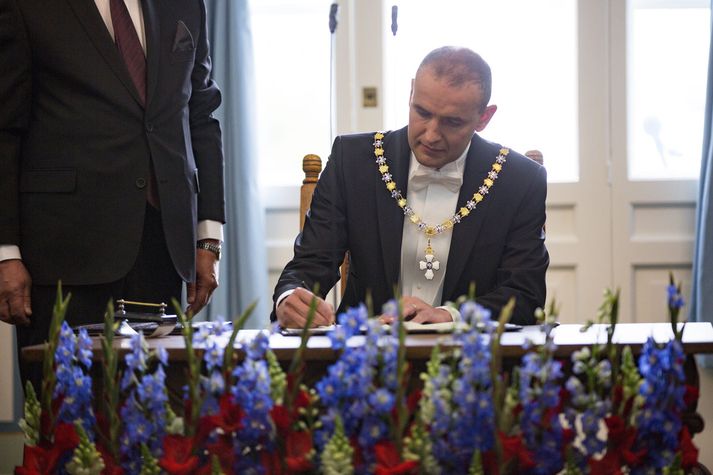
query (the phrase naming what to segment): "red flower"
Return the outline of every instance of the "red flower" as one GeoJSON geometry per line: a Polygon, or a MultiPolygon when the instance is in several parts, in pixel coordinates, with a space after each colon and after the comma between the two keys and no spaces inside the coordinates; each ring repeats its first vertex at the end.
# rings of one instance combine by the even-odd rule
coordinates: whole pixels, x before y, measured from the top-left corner
{"type": "Polygon", "coordinates": [[[559,401],[556,407],[556,413],[562,413],[569,402],[571,398],[569,391],[565,387],[561,387],[559,391],[559,401]]]}
{"type": "Polygon", "coordinates": [[[261,463],[265,473],[272,475],[282,475],[286,473],[286,470],[283,469],[283,464],[278,451],[266,451],[264,450],[260,452],[260,457],[261,463]]]}
{"type": "Polygon", "coordinates": [[[415,461],[402,461],[400,455],[392,442],[387,440],[377,443],[374,447],[376,458],[376,464],[375,475],[401,475],[417,473],[418,463],[415,461]]]}
{"type": "Polygon", "coordinates": [[[626,426],[625,421],[618,415],[612,415],[604,419],[606,425],[608,429],[608,445],[606,454],[600,460],[590,459],[589,464],[590,470],[592,475],[622,475],[621,466],[626,465],[638,464],[643,455],[643,451],[635,452],[631,450],[636,438],[636,432],[635,428],[626,426]]]}
{"type": "Polygon", "coordinates": [[[278,451],[261,451],[261,462],[266,473],[274,475],[304,473],[314,469],[313,463],[305,457],[312,448],[312,441],[310,433],[306,431],[294,431],[287,434],[283,439],[285,443],[285,451],[284,456],[278,451]]]}
{"type": "Polygon", "coordinates": [[[681,430],[679,439],[680,441],[680,445],[682,465],[684,469],[689,469],[697,465],[699,452],[697,447],[694,445],[688,428],[684,426],[681,430]]]}
{"type": "Polygon", "coordinates": [[[600,460],[589,459],[590,475],[620,475],[624,472],[621,471],[621,464],[618,456],[612,452],[607,452],[605,456],[600,460]]]}
{"type": "Polygon", "coordinates": [[[199,443],[205,440],[211,433],[214,429],[219,428],[226,434],[230,434],[238,431],[242,426],[242,421],[244,414],[242,407],[234,402],[234,400],[230,394],[224,394],[219,401],[219,413],[200,417],[198,424],[197,439],[199,443]]]}
{"type": "Polygon", "coordinates": [[[289,432],[291,426],[299,417],[299,410],[308,406],[310,402],[309,394],[304,390],[300,389],[297,393],[291,408],[284,405],[274,405],[271,411],[271,417],[276,426],[278,434],[282,437],[286,437],[289,432]]]}
{"type": "Polygon", "coordinates": [[[304,431],[293,431],[288,434],[285,442],[286,446],[286,453],[285,462],[288,470],[292,472],[301,472],[311,470],[313,467],[312,462],[305,456],[313,449],[311,433],[304,431]]]}
{"type": "Polygon", "coordinates": [[[699,398],[700,390],[696,387],[691,385],[685,384],[684,402],[687,407],[691,407],[696,404],[699,398]]]}
{"type": "Polygon", "coordinates": [[[175,475],[189,475],[195,472],[198,467],[199,461],[198,457],[193,454],[195,439],[188,437],[176,435],[165,435],[163,442],[163,455],[159,462],[160,467],[170,474],[175,475]]]}
{"type": "Polygon", "coordinates": [[[270,412],[271,417],[276,426],[277,434],[281,437],[285,437],[289,432],[292,421],[291,417],[287,408],[283,405],[274,405],[270,412]]]}
{"type": "Polygon", "coordinates": [[[290,408],[285,405],[273,405],[270,415],[277,428],[277,432],[283,437],[286,437],[291,425],[299,418],[300,409],[309,406],[309,395],[306,390],[300,389],[297,393],[294,401],[292,403],[290,408]]]}
{"type": "Polygon", "coordinates": [[[60,455],[66,451],[73,451],[79,444],[79,437],[73,424],[69,423],[60,423],[56,425],[54,436],[54,442],[51,449],[58,451],[60,455]]]}
{"type": "Polygon", "coordinates": [[[39,446],[25,446],[23,453],[23,466],[15,468],[15,473],[19,475],[45,474],[54,472],[58,461],[65,453],[73,451],[79,445],[79,439],[74,425],[67,423],[60,423],[55,426],[54,437],[54,443],[50,444],[43,444],[39,446]]]}
{"type": "Polygon", "coordinates": [[[535,461],[531,452],[526,447],[519,435],[507,436],[500,432],[498,433],[503,451],[503,459],[506,465],[507,464],[514,460],[520,470],[516,471],[524,471],[533,468],[535,465],[535,461]]]}
{"type": "Polygon", "coordinates": [[[57,461],[57,457],[51,454],[51,450],[47,450],[37,446],[31,446],[25,445],[23,453],[23,466],[15,468],[15,475],[41,475],[50,473],[54,471],[57,461]]]}
{"type": "Polygon", "coordinates": [[[617,415],[613,415],[604,419],[608,429],[608,446],[607,455],[612,454],[612,456],[617,458],[618,465],[626,464],[629,465],[636,465],[640,463],[646,453],[645,448],[635,452],[632,450],[636,437],[636,428],[626,426],[623,419],[617,415]]]}

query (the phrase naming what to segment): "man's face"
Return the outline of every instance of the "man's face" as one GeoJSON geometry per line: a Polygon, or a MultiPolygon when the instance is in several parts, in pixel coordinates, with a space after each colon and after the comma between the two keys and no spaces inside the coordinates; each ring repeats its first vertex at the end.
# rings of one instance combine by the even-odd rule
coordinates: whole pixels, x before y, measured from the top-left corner
{"type": "Polygon", "coordinates": [[[482,92],[480,86],[473,82],[467,82],[459,86],[450,85],[447,78],[439,78],[427,67],[418,72],[412,83],[408,129],[408,139],[409,145],[419,163],[432,168],[439,168],[457,159],[464,151],[474,132],[483,130],[496,110],[496,106],[492,105],[481,111],[482,92]]]}

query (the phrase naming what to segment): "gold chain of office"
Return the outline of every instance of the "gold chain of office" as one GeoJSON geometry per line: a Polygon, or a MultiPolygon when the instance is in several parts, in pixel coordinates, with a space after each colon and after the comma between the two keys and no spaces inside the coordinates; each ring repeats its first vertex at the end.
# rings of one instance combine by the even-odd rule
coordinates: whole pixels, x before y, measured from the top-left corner
{"type": "Polygon", "coordinates": [[[435,258],[431,243],[431,238],[442,233],[458,224],[471,213],[489,192],[502,169],[504,163],[509,152],[509,148],[501,148],[496,159],[482,184],[469,200],[453,215],[438,225],[431,225],[424,222],[421,218],[409,205],[394,181],[389,169],[383,147],[384,132],[377,132],[374,136],[374,153],[379,172],[387,189],[403,211],[405,216],[427,236],[427,243],[424,260],[419,262],[420,270],[425,270],[425,277],[429,280],[433,279],[433,271],[439,269],[440,264],[435,258]]]}

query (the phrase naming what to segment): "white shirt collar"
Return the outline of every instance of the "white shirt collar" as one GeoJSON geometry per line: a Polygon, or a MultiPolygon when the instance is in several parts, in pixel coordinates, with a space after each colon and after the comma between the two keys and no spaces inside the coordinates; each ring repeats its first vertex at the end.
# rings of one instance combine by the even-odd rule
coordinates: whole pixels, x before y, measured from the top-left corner
{"type": "MultiPolygon", "coordinates": [[[[448,173],[457,173],[461,176],[463,175],[465,167],[465,162],[471,143],[470,140],[462,153],[456,160],[441,167],[439,171],[445,174],[448,173]]],[[[423,165],[417,160],[413,151],[410,152],[410,161],[408,179],[410,180],[419,169],[423,169],[431,171],[437,170],[423,165]]]]}

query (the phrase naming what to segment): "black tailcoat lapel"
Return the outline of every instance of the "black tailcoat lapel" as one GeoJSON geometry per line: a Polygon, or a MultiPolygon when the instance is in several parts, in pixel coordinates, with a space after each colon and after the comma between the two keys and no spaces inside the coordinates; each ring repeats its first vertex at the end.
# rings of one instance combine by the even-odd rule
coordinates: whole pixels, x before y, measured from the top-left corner
{"type": "MultiPolygon", "coordinates": [[[[377,207],[379,233],[381,241],[384,269],[386,281],[395,284],[399,282],[401,251],[401,245],[404,222],[404,213],[393,198],[378,174],[377,178],[376,195],[375,199],[377,207]]],[[[408,145],[407,128],[403,128],[397,131],[387,133],[384,139],[383,146],[389,169],[397,186],[401,191],[402,195],[406,197],[410,154],[410,149],[408,145]]]]}
{"type": "MultiPolygon", "coordinates": [[[[463,273],[466,264],[469,260],[470,255],[473,250],[489,209],[490,198],[486,196],[469,215],[458,224],[454,226],[443,289],[443,301],[459,297],[451,295],[463,273]]],[[[468,201],[483,183],[483,179],[487,176],[496,157],[486,146],[486,142],[474,134],[467,157],[463,180],[459,195],[457,206],[454,213],[468,201]],[[489,158],[488,153],[494,155],[489,158]]],[[[497,180],[493,186],[493,190],[497,189],[497,180]]]]}

